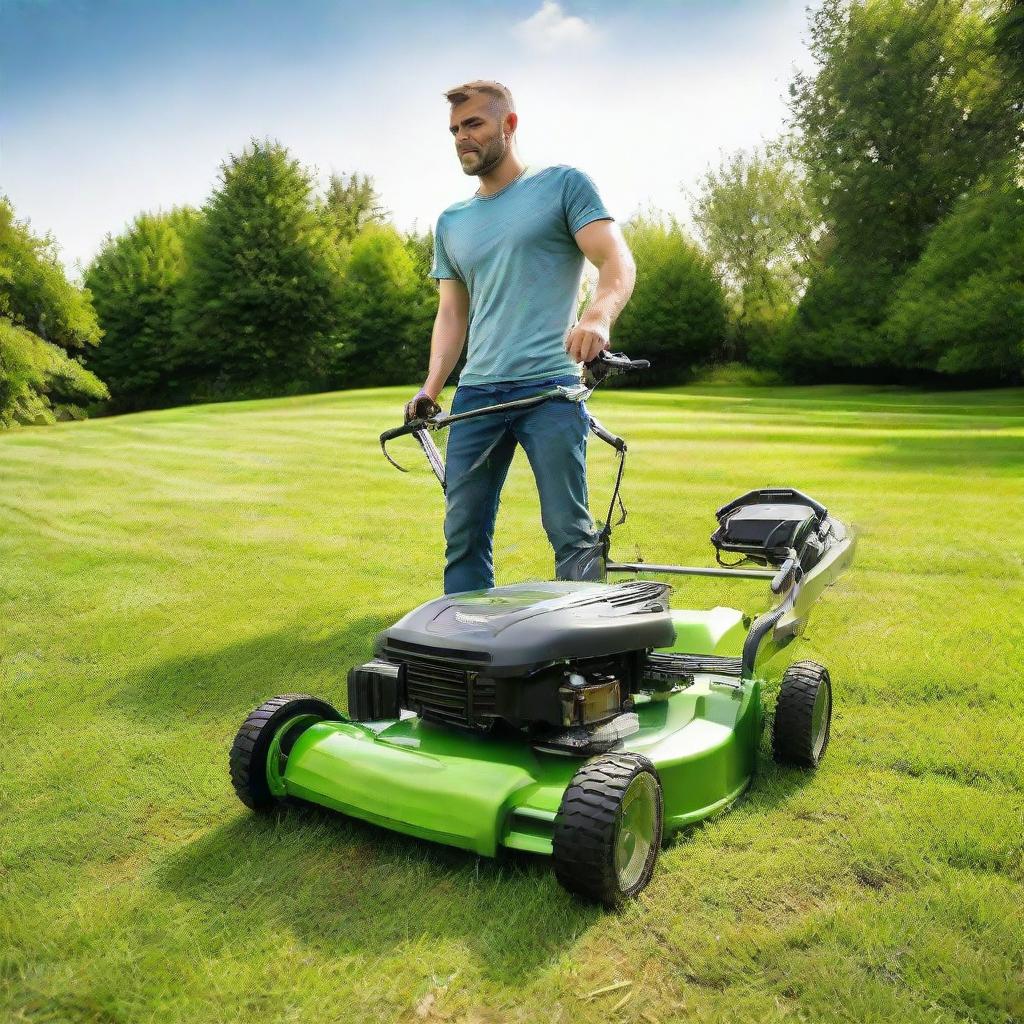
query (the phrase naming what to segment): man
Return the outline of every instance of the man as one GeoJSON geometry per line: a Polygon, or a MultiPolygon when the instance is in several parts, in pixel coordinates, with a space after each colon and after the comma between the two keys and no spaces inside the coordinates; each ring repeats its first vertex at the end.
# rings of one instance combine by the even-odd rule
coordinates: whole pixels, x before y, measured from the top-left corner
{"type": "MultiPolygon", "coordinates": [[[[587,175],[567,165],[539,168],[524,166],[517,153],[514,138],[518,120],[510,90],[495,81],[474,81],[448,91],[450,129],[464,174],[478,176],[480,187],[474,196],[446,208],[437,222],[432,276],[439,280],[439,297],[426,382],[406,407],[406,419],[437,411],[436,401],[462,351],[468,330],[468,355],[452,405],[452,414],[526,397],[557,385],[579,383],[580,366],[608,347],[611,327],[632,293],[636,268],[620,231],[587,175]],[[574,316],[585,257],[600,269],[594,297],[577,323],[574,316]]],[[[493,587],[493,535],[500,493],[517,443],[523,445],[538,486],[543,524],[555,554],[555,574],[558,579],[598,579],[602,570],[600,544],[589,512],[586,475],[587,412],[583,404],[555,400],[518,413],[481,417],[451,426],[446,455],[446,594],[493,587]]]]}

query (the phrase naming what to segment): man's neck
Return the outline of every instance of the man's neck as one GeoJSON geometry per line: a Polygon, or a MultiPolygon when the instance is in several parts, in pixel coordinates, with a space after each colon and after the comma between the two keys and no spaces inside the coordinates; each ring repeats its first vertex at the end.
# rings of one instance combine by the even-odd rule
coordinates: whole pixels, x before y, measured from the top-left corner
{"type": "Polygon", "coordinates": [[[522,174],[526,165],[521,162],[516,154],[510,150],[495,168],[484,175],[479,176],[480,187],[476,195],[483,196],[492,195],[505,187],[522,174]]]}

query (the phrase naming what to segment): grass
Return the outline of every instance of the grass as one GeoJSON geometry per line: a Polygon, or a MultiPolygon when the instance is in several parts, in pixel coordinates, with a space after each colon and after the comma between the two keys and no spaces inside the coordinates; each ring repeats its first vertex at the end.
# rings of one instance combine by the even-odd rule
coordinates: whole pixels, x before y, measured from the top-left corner
{"type": "MultiPolygon", "coordinates": [[[[617,916],[575,903],[557,885],[546,861],[513,855],[494,863],[302,806],[263,819],[244,812],[228,785],[225,754],[247,710],[273,693],[308,690],[343,704],[346,668],[369,655],[374,632],[440,589],[442,499],[411,441],[402,450],[416,473],[400,476],[381,459],[374,434],[394,422],[405,392],[386,390],[190,408],[14,432],[0,437],[0,736],[0,1019],[41,1022],[449,1020],[482,1023],[575,1021],[1018,1021],[1024,1018],[1024,787],[1021,619],[1024,612],[1024,392],[932,393],[835,387],[746,389],[715,384],[683,390],[599,395],[593,410],[632,443],[624,494],[632,516],[615,536],[618,557],[706,562],[715,507],[754,485],[789,483],[821,498],[861,531],[856,567],[826,594],[792,656],[822,659],[834,673],[837,707],[830,754],[815,776],[776,768],[766,756],[754,788],[728,813],[675,839],[643,897],[617,916]]],[[[532,482],[520,455],[509,478],[496,543],[500,582],[551,574],[532,482]]],[[[679,581],[676,603],[703,605],[749,601],[751,584],[679,581]]],[[[609,449],[593,444],[591,484],[598,515],[613,476],[609,449]]]]}

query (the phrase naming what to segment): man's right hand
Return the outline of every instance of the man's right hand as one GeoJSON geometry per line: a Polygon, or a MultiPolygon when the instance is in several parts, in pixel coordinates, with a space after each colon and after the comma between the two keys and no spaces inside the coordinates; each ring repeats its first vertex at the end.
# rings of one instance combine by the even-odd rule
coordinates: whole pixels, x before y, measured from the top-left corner
{"type": "Polygon", "coordinates": [[[404,420],[407,424],[413,419],[426,419],[437,415],[441,412],[441,408],[424,389],[420,389],[412,399],[406,404],[404,420]]]}

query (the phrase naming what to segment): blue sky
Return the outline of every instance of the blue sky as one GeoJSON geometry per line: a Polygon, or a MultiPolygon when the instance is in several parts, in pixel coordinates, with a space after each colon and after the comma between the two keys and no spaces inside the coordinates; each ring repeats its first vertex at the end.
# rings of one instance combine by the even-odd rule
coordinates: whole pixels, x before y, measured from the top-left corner
{"type": "Polygon", "coordinates": [[[370,173],[398,228],[426,227],[446,205],[475,191],[476,179],[462,175],[448,135],[444,89],[473,78],[496,78],[512,88],[520,117],[519,152],[527,164],[571,163],[592,175],[613,215],[621,219],[649,205],[684,217],[689,203],[684,191],[721,152],[754,145],[778,132],[785,115],[784,95],[794,64],[806,65],[804,0],[691,0],[612,3],[605,0],[445,0],[441,2],[216,0],[142,3],[137,0],[0,0],[0,188],[35,229],[54,233],[68,267],[91,258],[106,232],[120,230],[136,213],[187,203],[200,205],[215,184],[219,162],[253,136],[278,138],[322,180],[335,171],[370,173]]]}

